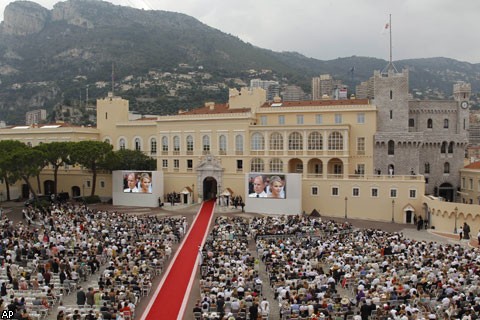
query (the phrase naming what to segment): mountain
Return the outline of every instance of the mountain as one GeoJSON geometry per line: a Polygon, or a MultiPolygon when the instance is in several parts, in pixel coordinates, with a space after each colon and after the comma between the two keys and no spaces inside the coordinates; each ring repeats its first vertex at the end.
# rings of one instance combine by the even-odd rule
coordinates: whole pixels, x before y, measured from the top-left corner
{"type": "MultiPolygon", "coordinates": [[[[148,112],[160,114],[200,105],[207,99],[223,102],[227,99],[227,87],[248,83],[251,78],[276,79],[283,85],[298,84],[308,93],[312,77],[327,73],[349,85],[351,89],[371,76],[374,70],[382,70],[388,62],[381,59],[354,56],[327,61],[308,58],[297,52],[276,52],[254,46],[235,37],[210,27],[187,15],[164,11],[143,10],[120,6],[97,0],[70,0],[57,3],[51,11],[31,1],[18,1],[10,3],[5,9],[4,20],[0,25],[0,119],[12,123],[22,123],[26,111],[43,107],[51,112],[58,105],[73,105],[87,99],[87,86],[89,100],[105,96],[113,81],[117,93],[130,99],[132,108],[144,113],[148,112]]],[[[480,87],[480,65],[467,63],[445,58],[395,60],[396,69],[410,68],[410,88],[417,90],[424,96],[429,93],[448,97],[451,93],[453,83],[460,80],[472,83],[472,91],[477,92],[480,87]]]]}

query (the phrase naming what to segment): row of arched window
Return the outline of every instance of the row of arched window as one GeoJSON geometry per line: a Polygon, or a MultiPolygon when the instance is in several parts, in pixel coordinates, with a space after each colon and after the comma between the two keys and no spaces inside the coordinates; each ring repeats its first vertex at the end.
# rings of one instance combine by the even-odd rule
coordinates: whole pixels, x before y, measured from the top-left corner
{"type": "MultiPolygon", "coordinates": [[[[433,129],[433,121],[430,117],[428,120],[427,118],[427,129],[433,129]]],[[[444,119],[443,122],[443,127],[444,129],[448,129],[449,127],[449,119],[444,119]]],[[[415,119],[410,118],[409,121],[409,127],[415,127],[415,119]]]]}
{"type": "MultiPolygon", "coordinates": [[[[445,174],[449,174],[450,172],[450,164],[449,162],[445,162],[443,166],[443,173],[445,174]]],[[[426,174],[430,174],[430,163],[428,162],[427,161],[424,165],[424,173],[426,174]]]]}
{"type": "MultiPolygon", "coordinates": [[[[265,170],[265,162],[263,159],[259,158],[253,158],[250,164],[250,168],[251,172],[264,172],[265,170]]],[[[275,158],[273,159],[272,159],[268,162],[269,166],[269,172],[283,172],[283,162],[281,159],[275,158]]]]}
{"type": "MultiPolygon", "coordinates": [[[[138,137],[137,137],[133,139],[133,149],[139,151],[143,151],[144,149],[142,145],[142,139],[138,137]]],[[[153,137],[149,139],[150,148],[150,152],[152,155],[156,154],[157,150],[157,142],[156,138],[153,137]]],[[[127,148],[127,139],[123,137],[118,140],[118,149],[122,150],[127,148]]],[[[111,144],[111,140],[109,138],[105,138],[104,142],[111,144]]]]}
{"type": "MultiPolygon", "coordinates": [[[[267,136],[269,150],[283,150],[287,147],[287,150],[303,150],[305,142],[308,150],[324,150],[324,137],[320,132],[315,131],[308,134],[306,143],[304,140],[303,134],[299,132],[293,132],[288,135],[285,146],[284,135],[279,132],[273,132],[267,136]]],[[[344,137],[340,132],[334,131],[329,134],[326,142],[328,150],[344,150],[344,137]]],[[[172,138],[171,145],[168,136],[162,136],[161,141],[161,152],[167,152],[171,149],[175,152],[180,152],[181,144],[180,136],[177,135],[172,138]]],[[[258,151],[266,149],[266,142],[265,134],[258,132],[254,132],[251,137],[251,151],[258,151]]],[[[227,135],[219,135],[218,140],[218,149],[221,154],[226,154],[227,148],[227,135]]],[[[243,151],[244,147],[244,135],[239,134],[235,136],[235,151],[243,151]]],[[[211,151],[211,139],[210,135],[203,135],[201,139],[202,147],[203,151],[211,151]]],[[[194,152],[194,137],[191,135],[187,135],[185,140],[186,152],[194,152]]],[[[157,141],[155,137],[149,138],[150,154],[157,154],[157,141]]],[[[132,149],[140,151],[144,150],[141,138],[135,137],[132,142],[134,144],[132,149]]],[[[121,137],[118,141],[118,149],[124,149],[128,147],[126,138],[121,137]]],[[[105,142],[111,143],[110,139],[106,137],[105,142]]]]}
{"type": "MultiPolygon", "coordinates": [[[[329,150],[344,150],[344,137],[340,132],[334,131],[328,135],[327,146],[329,150]]],[[[323,135],[316,131],[309,134],[306,142],[308,150],[323,150],[324,146],[323,135]]],[[[298,132],[293,132],[288,135],[287,146],[287,150],[304,150],[304,144],[303,135],[298,132]]],[[[279,132],[274,132],[269,135],[268,146],[270,150],[284,150],[285,147],[283,134],[279,132]]],[[[266,141],[264,133],[254,132],[251,137],[251,151],[266,150],[266,141]]],[[[225,153],[227,149],[227,135],[220,135],[218,138],[218,149],[221,153],[225,153]]],[[[211,151],[211,139],[210,135],[203,135],[201,139],[202,143],[202,151],[211,151]]],[[[243,151],[244,145],[244,136],[239,134],[235,136],[235,151],[243,151]]],[[[185,139],[186,147],[186,152],[194,150],[194,139],[192,135],[188,135],[185,139]]],[[[170,148],[169,138],[166,135],[161,138],[162,151],[167,152],[170,148]]],[[[173,151],[180,151],[180,136],[173,136],[172,141],[173,151]]]]}
{"type": "MultiPolygon", "coordinates": [[[[455,144],[453,141],[448,143],[449,142],[443,141],[440,150],[441,154],[447,154],[445,153],[452,154],[453,154],[453,152],[455,144]]],[[[387,151],[388,155],[394,155],[395,153],[395,143],[393,140],[389,140],[388,142],[388,146],[387,151]]]]}

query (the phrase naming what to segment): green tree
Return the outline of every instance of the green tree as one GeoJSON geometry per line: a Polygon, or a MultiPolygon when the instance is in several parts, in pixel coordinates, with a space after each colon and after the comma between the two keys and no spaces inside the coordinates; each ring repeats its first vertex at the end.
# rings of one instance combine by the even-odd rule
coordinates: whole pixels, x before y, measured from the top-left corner
{"type": "Polygon", "coordinates": [[[156,160],[146,155],[141,151],[137,150],[121,149],[113,152],[107,157],[105,162],[103,166],[110,170],[156,170],[156,160]]]}
{"type": "Polygon", "coordinates": [[[11,200],[10,191],[10,185],[16,182],[17,180],[13,173],[12,169],[9,162],[11,154],[14,153],[14,150],[28,148],[25,144],[17,140],[2,140],[0,143],[0,176],[5,184],[6,188],[6,200],[9,201],[11,200]]]}
{"type": "Polygon", "coordinates": [[[59,168],[66,164],[71,164],[70,155],[72,148],[73,142],[52,142],[50,143],[41,144],[34,147],[44,153],[45,159],[45,164],[47,165],[49,164],[53,166],[54,184],[54,194],[57,195],[58,176],[58,172],[59,168]]]}
{"type": "Polygon", "coordinates": [[[92,171],[92,187],[91,196],[95,196],[96,182],[98,170],[103,169],[106,158],[109,157],[112,152],[112,146],[108,143],[96,141],[81,141],[73,144],[72,146],[71,159],[72,163],[76,163],[81,165],[86,168],[92,171]]]}
{"type": "Polygon", "coordinates": [[[45,162],[44,158],[44,154],[39,150],[26,146],[23,148],[17,148],[7,157],[6,162],[10,168],[12,176],[15,181],[22,178],[35,198],[38,197],[30,182],[30,178],[38,175],[44,166],[45,162]]]}

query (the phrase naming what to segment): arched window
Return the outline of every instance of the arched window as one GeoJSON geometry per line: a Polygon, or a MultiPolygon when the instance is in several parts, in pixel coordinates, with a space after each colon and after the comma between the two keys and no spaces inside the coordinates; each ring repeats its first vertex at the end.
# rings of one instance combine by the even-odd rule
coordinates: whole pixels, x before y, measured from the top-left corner
{"type": "Polygon", "coordinates": [[[429,162],[426,162],[424,165],[424,173],[429,174],[430,172],[430,166],[429,162]]]}
{"type": "Polygon", "coordinates": [[[303,136],[298,132],[293,132],[289,135],[288,140],[288,150],[302,150],[303,148],[303,136]]]}
{"type": "Polygon", "coordinates": [[[150,147],[151,153],[152,155],[156,155],[157,151],[157,143],[156,138],[151,138],[150,141],[150,147]]]}
{"type": "Polygon", "coordinates": [[[138,137],[134,139],[135,150],[137,151],[141,151],[141,142],[140,137],[139,139],[138,137]]]}
{"type": "Polygon", "coordinates": [[[444,165],[444,173],[446,174],[450,173],[450,166],[449,162],[445,162],[444,165]]]}
{"type": "Polygon", "coordinates": [[[282,134],[278,132],[275,132],[270,135],[270,142],[269,149],[272,150],[283,150],[283,136],[282,134]]]}
{"type": "Polygon", "coordinates": [[[109,138],[105,138],[104,142],[108,144],[111,144],[111,142],[109,138]]]}
{"type": "Polygon", "coordinates": [[[449,128],[449,119],[444,119],[444,123],[443,128],[449,128]]]}
{"type": "Polygon", "coordinates": [[[447,152],[447,144],[448,146],[447,142],[443,141],[445,142],[442,142],[441,149],[441,153],[444,154],[447,152]]]}
{"type": "Polygon", "coordinates": [[[176,152],[178,154],[180,150],[180,137],[178,136],[174,136],[173,139],[173,148],[174,152],[176,152]]]}
{"type": "Polygon", "coordinates": [[[343,150],[343,138],[342,134],[336,131],[335,131],[331,133],[328,138],[328,150],[343,150]]]}
{"type": "Polygon", "coordinates": [[[323,148],[323,138],[321,134],[319,132],[315,131],[315,132],[310,133],[308,137],[308,150],[322,150],[323,148]]]}
{"type": "Polygon", "coordinates": [[[188,152],[193,152],[194,148],[194,144],[193,137],[190,135],[189,134],[186,138],[187,153],[188,152]]]}
{"type": "Polygon", "coordinates": [[[453,154],[454,144],[453,140],[452,142],[449,143],[448,148],[448,152],[449,154],[453,154]]]}
{"type": "Polygon", "coordinates": [[[265,146],[265,143],[264,136],[260,133],[257,132],[252,135],[251,146],[252,151],[264,150],[265,146]]]}
{"type": "Polygon", "coordinates": [[[281,159],[275,158],[269,161],[271,162],[269,163],[270,167],[270,172],[283,172],[283,162],[281,159]]]}
{"type": "Polygon", "coordinates": [[[223,155],[227,154],[226,153],[227,147],[227,139],[225,135],[220,135],[219,138],[219,153],[223,155]]]}
{"type": "Polygon", "coordinates": [[[253,158],[251,162],[251,172],[263,172],[264,170],[264,161],[260,158],[253,158]]]}
{"type": "Polygon", "coordinates": [[[204,135],[202,139],[203,150],[204,152],[209,151],[210,151],[210,137],[208,135],[204,135]]]}
{"type": "Polygon", "coordinates": [[[431,129],[432,127],[433,129],[433,120],[432,119],[428,119],[427,122],[427,128],[431,129]]]}
{"type": "Polygon", "coordinates": [[[237,152],[243,152],[244,147],[243,136],[243,135],[238,134],[240,135],[236,135],[235,140],[235,148],[237,152]]]}
{"type": "Polygon", "coordinates": [[[121,138],[119,141],[119,148],[120,150],[124,150],[126,147],[126,143],[124,138],[121,138]]]}
{"type": "Polygon", "coordinates": [[[162,139],[162,151],[164,152],[168,152],[168,138],[167,136],[163,136],[162,139]]]}
{"type": "Polygon", "coordinates": [[[386,154],[390,155],[394,155],[395,151],[395,144],[393,140],[389,140],[388,143],[388,153],[386,154]]]}

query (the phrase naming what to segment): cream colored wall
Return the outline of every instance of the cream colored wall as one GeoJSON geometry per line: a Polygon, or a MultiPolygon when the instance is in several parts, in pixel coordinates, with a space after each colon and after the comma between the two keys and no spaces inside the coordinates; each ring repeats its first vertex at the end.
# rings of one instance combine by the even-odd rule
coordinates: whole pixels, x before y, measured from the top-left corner
{"type": "Polygon", "coordinates": [[[461,184],[460,197],[463,203],[470,203],[478,205],[480,204],[480,170],[470,169],[465,168],[460,170],[460,174],[461,184]]]}
{"type": "Polygon", "coordinates": [[[261,88],[257,88],[249,89],[244,87],[239,91],[236,89],[229,89],[229,109],[247,108],[251,108],[252,110],[256,110],[260,106],[266,102],[266,91],[261,88]]]}
{"type": "MultiPolygon", "coordinates": [[[[171,117],[160,117],[165,121],[159,120],[157,129],[158,145],[157,169],[161,170],[165,173],[189,173],[187,170],[187,159],[193,160],[193,172],[204,154],[202,146],[202,140],[204,135],[210,136],[210,153],[214,156],[220,156],[219,145],[219,136],[224,135],[227,139],[227,147],[226,154],[221,156],[222,165],[225,169],[225,173],[236,173],[236,160],[240,159],[244,160],[244,171],[245,169],[245,162],[248,159],[246,151],[242,152],[237,152],[235,148],[235,135],[244,135],[244,148],[246,148],[248,140],[247,134],[249,125],[251,120],[249,116],[237,117],[226,117],[218,116],[212,122],[211,118],[202,120],[195,117],[198,120],[184,121],[172,121],[171,117]],[[186,138],[190,135],[194,138],[194,149],[192,154],[187,154],[186,138]],[[176,155],[173,149],[173,140],[176,135],[180,138],[180,152],[176,155]],[[169,145],[168,152],[162,152],[162,137],[168,137],[169,145]],[[173,166],[173,160],[179,160],[180,167],[177,171],[173,166]],[[162,159],[168,159],[168,168],[162,168],[162,159]]],[[[167,187],[165,192],[169,192],[167,187]]]]}
{"type": "Polygon", "coordinates": [[[456,225],[458,229],[465,221],[469,224],[473,238],[475,237],[480,229],[480,209],[479,205],[474,205],[441,201],[437,199],[432,199],[427,196],[423,196],[423,202],[430,212],[431,220],[431,225],[435,227],[436,230],[447,233],[453,233],[456,225]]]}
{"type": "Polygon", "coordinates": [[[75,142],[87,140],[98,140],[98,132],[96,128],[84,127],[63,127],[48,129],[36,128],[32,128],[26,129],[12,129],[10,128],[0,129],[0,140],[16,140],[35,146],[41,143],[60,142],[75,142]]]}
{"type": "Polygon", "coordinates": [[[413,207],[418,217],[422,212],[422,200],[424,192],[424,186],[425,182],[422,176],[417,176],[413,179],[408,176],[396,176],[391,178],[387,176],[367,176],[363,179],[303,179],[303,210],[309,214],[314,208],[323,215],[338,217],[344,217],[346,208],[347,217],[351,218],[381,221],[392,221],[392,210],[395,223],[406,223],[405,209],[409,206],[413,207]],[[372,188],[378,189],[378,197],[372,197],[372,188]],[[353,188],[358,188],[359,192],[359,196],[353,196],[353,188]],[[391,189],[395,189],[397,194],[396,197],[391,197],[390,192],[391,189]],[[332,195],[332,188],[338,188],[338,195],[332,195]],[[410,190],[415,190],[416,196],[413,198],[410,197],[410,190]],[[317,195],[312,194],[312,188],[316,187],[318,191],[317,195]]]}
{"type": "MultiPolygon", "coordinates": [[[[79,187],[81,195],[89,196],[91,194],[92,184],[92,174],[77,167],[66,170],[61,168],[58,173],[58,183],[57,188],[58,192],[68,192],[70,197],[72,197],[72,187],[75,186],[79,187]]],[[[112,179],[111,174],[97,173],[96,190],[95,194],[106,199],[111,198],[112,190],[112,179]]],[[[53,170],[49,169],[44,169],[40,175],[40,190],[35,176],[29,180],[36,193],[43,194],[45,193],[44,186],[44,182],[48,180],[54,181],[53,170]]],[[[24,180],[18,180],[15,184],[11,186],[11,200],[21,197],[22,184],[24,184],[24,180]]],[[[3,194],[3,200],[6,200],[6,192],[4,184],[0,184],[0,190],[3,194]]]]}
{"type": "MultiPolygon", "coordinates": [[[[376,108],[371,105],[337,105],[331,106],[286,107],[260,108],[256,114],[256,125],[250,127],[250,135],[255,132],[262,132],[265,138],[267,151],[249,151],[252,156],[262,156],[283,157],[284,166],[288,166],[288,161],[293,158],[298,158],[302,160],[304,168],[304,173],[307,173],[307,163],[313,158],[317,158],[323,161],[323,175],[327,174],[328,162],[334,158],[339,158],[345,166],[344,175],[354,174],[358,164],[364,164],[366,174],[373,174],[373,139],[376,128],[376,108]],[[307,150],[308,134],[313,131],[321,131],[323,138],[323,151],[313,151],[307,150]],[[268,151],[268,140],[271,132],[279,132],[283,134],[286,147],[281,151],[268,151]],[[328,149],[328,135],[334,131],[339,131],[342,135],[346,144],[343,150],[332,151],[328,149]],[[299,131],[303,136],[304,150],[294,151],[288,151],[288,134],[294,131],[299,131]],[[360,136],[365,138],[365,152],[357,152],[357,140],[360,136]],[[365,123],[361,124],[357,123],[357,116],[360,112],[365,115],[365,123]],[[342,121],[339,125],[335,123],[335,114],[342,114],[342,121]],[[316,124],[316,114],[322,114],[322,124],[316,124]],[[285,116],[285,125],[279,125],[279,115],[285,116]],[[303,115],[303,124],[297,124],[297,115],[303,115]],[[262,117],[266,117],[266,124],[262,125],[262,117]]],[[[250,143],[246,146],[250,149],[250,143]]],[[[285,167],[285,171],[289,169],[285,167]]]]}
{"type": "Polygon", "coordinates": [[[117,123],[126,122],[128,121],[129,105],[128,100],[113,96],[109,95],[109,97],[102,99],[97,99],[97,127],[102,136],[106,133],[114,133],[117,129],[116,127],[117,123]]]}

